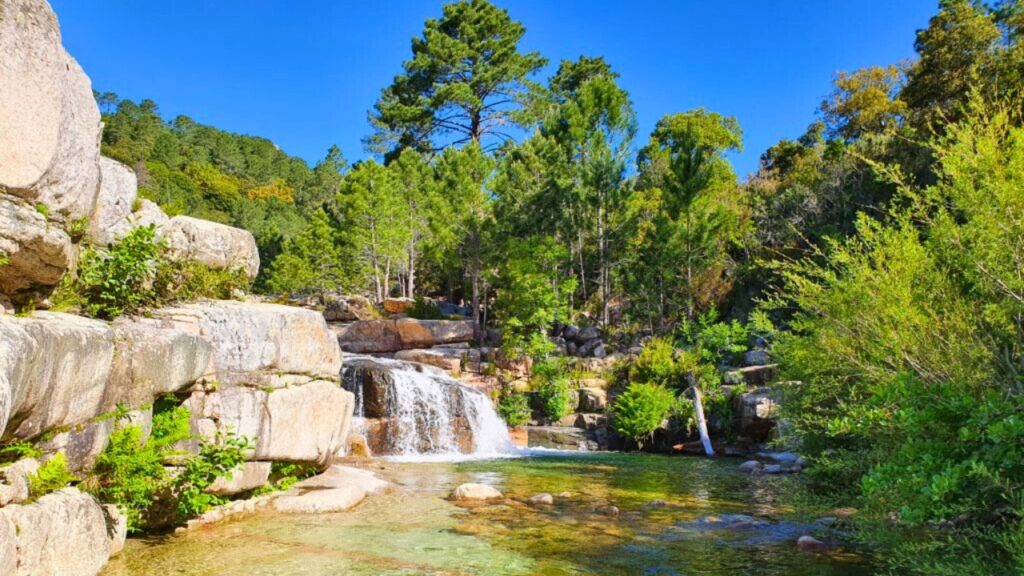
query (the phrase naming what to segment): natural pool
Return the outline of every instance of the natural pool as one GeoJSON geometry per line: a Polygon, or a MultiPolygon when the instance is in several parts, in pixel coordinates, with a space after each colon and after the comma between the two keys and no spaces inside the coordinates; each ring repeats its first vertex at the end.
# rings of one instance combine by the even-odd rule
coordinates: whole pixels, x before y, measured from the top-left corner
{"type": "Polygon", "coordinates": [[[864,575],[877,573],[870,559],[842,545],[842,535],[823,523],[806,518],[786,500],[793,477],[747,476],[736,469],[738,461],[642,455],[596,454],[553,454],[526,458],[455,463],[373,463],[380,474],[399,485],[391,493],[374,496],[347,513],[312,516],[264,515],[199,529],[182,536],[134,542],[102,572],[104,576],[405,575],[693,575],[864,575]],[[505,502],[459,506],[444,500],[452,488],[465,481],[495,484],[507,496],[505,502]],[[837,544],[831,553],[817,555],[798,552],[795,541],[803,533],[837,544]],[[539,492],[572,493],[549,506],[531,507],[522,502],[539,492]],[[621,511],[616,518],[603,512],[612,504],[621,511]]]}

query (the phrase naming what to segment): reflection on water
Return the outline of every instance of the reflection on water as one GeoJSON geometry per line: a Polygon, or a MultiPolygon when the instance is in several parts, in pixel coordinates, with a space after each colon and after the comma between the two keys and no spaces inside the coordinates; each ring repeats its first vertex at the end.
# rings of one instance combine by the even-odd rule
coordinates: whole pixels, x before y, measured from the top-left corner
{"type": "Polygon", "coordinates": [[[399,486],[391,493],[373,497],[348,513],[311,516],[264,515],[201,529],[180,537],[130,542],[124,554],[112,561],[103,576],[398,575],[665,575],[864,575],[876,573],[869,560],[840,545],[842,535],[821,524],[799,522],[797,512],[782,499],[780,486],[792,478],[746,476],[736,471],[737,461],[612,454],[550,456],[447,464],[374,463],[375,468],[399,486]],[[458,506],[443,499],[454,486],[469,481],[495,485],[508,496],[504,502],[458,506]],[[837,545],[829,555],[811,555],[796,551],[795,538],[807,532],[837,545]],[[530,507],[524,501],[539,491],[558,495],[553,506],[530,507]],[[617,517],[605,513],[613,505],[621,511],[617,517]]]}

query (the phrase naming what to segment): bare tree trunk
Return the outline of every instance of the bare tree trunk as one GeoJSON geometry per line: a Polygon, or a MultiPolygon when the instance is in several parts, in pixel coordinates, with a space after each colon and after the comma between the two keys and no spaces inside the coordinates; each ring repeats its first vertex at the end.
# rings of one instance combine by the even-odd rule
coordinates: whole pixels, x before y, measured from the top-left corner
{"type": "Polygon", "coordinates": [[[384,283],[384,298],[390,296],[391,290],[391,257],[389,257],[385,260],[384,283]]]}
{"type": "Polygon", "coordinates": [[[472,249],[471,264],[471,268],[472,300],[471,300],[473,324],[475,336],[478,342],[481,338],[480,290],[480,270],[481,266],[480,257],[480,238],[479,231],[474,228],[471,238],[472,249]]]}
{"type": "Polygon", "coordinates": [[[700,438],[705,450],[706,455],[710,457],[714,456],[714,451],[709,436],[702,401],[702,395],[699,386],[693,386],[694,398],[694,405],[700,438]]]}
{"type": "Polygon", "coordinates": [[[407,290],[407,296],[411,298],[414,297],[415,285],[415,267],[416,263],[415,248],[415,240],[414,238],[410,240],[408,251],[407,290]]]}

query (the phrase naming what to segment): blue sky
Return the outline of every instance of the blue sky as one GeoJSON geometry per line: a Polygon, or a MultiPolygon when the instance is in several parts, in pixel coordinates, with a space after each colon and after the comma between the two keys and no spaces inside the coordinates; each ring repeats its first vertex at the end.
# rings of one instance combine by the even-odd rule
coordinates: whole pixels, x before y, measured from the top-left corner
{"type": "MultiPolygon", "coordinates": [[[[92,78],[94,88],[134,99],[155,99],[166,118],[182,114],[226,130],[267,137],[285,151],[315,163],[333,142],[339,145],[350,162],[367,156],[360,141],[368,132],[367,112],[410,53],[410,39],[421,31],[424,19],[440,15],[442,1],[248,0],[50,0],[61,22],[65,45],[92,78]]],[[[559,60],[602,54],[619,73],[636,106],[642,142],[661,115],[701,107],[738,117],[744,130],[745,150],[732,158],[740,176],[755,170],[761,153],[780,138],[796,138],[813,119],[835,72],[912,58],[914,34],[936,10],[937,0],[812,1],[791,0],[615,2],[600,0],[495,0],[528,28],[522,48],[539,51],[552,62],[540,78],[550,76],[559,60]]]]}

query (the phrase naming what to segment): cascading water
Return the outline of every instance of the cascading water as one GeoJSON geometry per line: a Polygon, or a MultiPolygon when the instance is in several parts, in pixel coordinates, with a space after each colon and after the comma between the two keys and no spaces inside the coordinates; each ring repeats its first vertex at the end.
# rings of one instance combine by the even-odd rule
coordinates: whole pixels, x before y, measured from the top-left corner
{"type": "Polygon", "coordinates": [[[486,395],[457,381],[438,369],[409,362],[369,357],[346,358],[343,374],[344,386],[356,395],[356,426],[369,440],[375,452],[401,459],[439,459],[507,457],[516,453],[505,424],[497,414],[486,395]]]}

